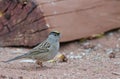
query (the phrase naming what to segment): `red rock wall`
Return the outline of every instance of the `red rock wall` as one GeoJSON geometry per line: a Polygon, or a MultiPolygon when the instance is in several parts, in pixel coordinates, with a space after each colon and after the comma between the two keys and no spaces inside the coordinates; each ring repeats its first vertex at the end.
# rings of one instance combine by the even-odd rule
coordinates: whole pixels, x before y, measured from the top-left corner
{"type": "Polygon", "coordinates": [[[59,30],[62,34],[61,42],[62,40],[62,42],[74,40],[84,37],[87,37],[96,34],[102,33],[111,29],[120,27],[120,1],[118,0],[48,0],[50,1],[44,0],[39,0],[40,6],[42,10],[44,13],[45,18],[48,25],[53,29],[50,30],[56,29],[54,30],[59,30]]]}
{"type": "Polygon", "coordinates": [[[52,30],[56,30],[60,31],[62,35],[61,40],[61,42],[63,42],[75,40],[82,38],[88,37],[97,34],[102,33],[109,30],[116,28],[120,28],[120,1],[118,0],[0,0],[0,46],[21,46],[19,45],[26,46],[33,46],[43,41],[47,37],[49,32],[52,30]]]}

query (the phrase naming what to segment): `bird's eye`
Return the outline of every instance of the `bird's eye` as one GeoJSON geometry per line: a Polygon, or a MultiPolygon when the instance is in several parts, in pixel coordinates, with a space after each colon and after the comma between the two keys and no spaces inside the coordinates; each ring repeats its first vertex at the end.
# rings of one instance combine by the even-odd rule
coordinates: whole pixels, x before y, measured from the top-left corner
{"type": "Polygon", "coordinates": [[[54,34],[54,36],[57,36],[57,34],[54,34]]]}

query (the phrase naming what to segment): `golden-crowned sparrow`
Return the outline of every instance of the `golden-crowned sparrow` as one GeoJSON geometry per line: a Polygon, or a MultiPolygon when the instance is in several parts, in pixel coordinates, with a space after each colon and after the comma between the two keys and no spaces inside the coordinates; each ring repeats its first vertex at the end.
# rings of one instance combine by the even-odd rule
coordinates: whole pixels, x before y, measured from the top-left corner
{"type": "Polygon", "coordinates": [[[12,59],[5,61],[4,60],[5,63],[10,62],[14,60],[20,59],[23,58],[29,58],[35,60],[37,60],[37,64],[41,64],[43,61],[47,61],[54,58],[56,54],[57,54],[59,49],[59,45],[60,33],[57,31],[54,31],[50,32],[50,33],[47,39],[41,43],[37,46],[32,49],[28,52],[22,55],[16,57],[12,59]]]}

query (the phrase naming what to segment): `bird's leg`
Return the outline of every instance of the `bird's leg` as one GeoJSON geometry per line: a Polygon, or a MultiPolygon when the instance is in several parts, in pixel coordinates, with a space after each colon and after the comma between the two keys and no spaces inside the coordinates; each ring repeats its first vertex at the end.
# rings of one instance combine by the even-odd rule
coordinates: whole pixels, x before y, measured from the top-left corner
{"type": "Polygon", "coordinates": [[[38,60],[36,60],[36,64],[40,66],[41,67],[43,67],[42,62],[38,60]]]}

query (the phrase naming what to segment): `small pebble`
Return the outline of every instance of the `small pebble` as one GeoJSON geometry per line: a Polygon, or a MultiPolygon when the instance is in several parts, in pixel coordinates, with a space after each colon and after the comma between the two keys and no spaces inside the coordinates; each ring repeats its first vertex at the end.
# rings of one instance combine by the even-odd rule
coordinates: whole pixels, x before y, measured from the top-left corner
{"type": "Polygon", "coordinates": [[[23,79],[23,76],[19,76],[18,79],[23,79]]]}
{"type": "Polygon", "coordinates": [[[115,58],[116,57],[116,53],[113,53],[113,52],[109,54],[109,58],[115,58]]]}
{"type": "Polygon", "coordinates": [[[8,77],[4,76],[6,75],[0,75],[0,78],[4,78],[3,79],[8,77]]]}

